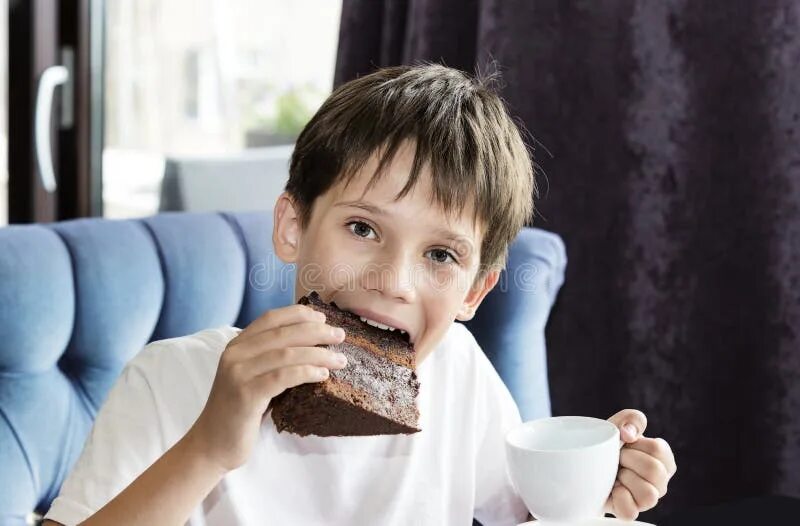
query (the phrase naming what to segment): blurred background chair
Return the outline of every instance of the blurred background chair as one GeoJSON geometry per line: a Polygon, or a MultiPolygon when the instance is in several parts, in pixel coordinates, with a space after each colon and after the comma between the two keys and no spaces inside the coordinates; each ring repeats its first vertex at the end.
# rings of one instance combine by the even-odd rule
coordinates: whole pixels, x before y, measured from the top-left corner
{"type": "Polygon", "coordinates": [[[164,174],[161,182],[159,211],[181,211],[204,212],[218,210],[237,211],[266,210],[272,207],[285,186],[288,176],[289,161],[294,145],[249,149],[234,154],[210,157],[165,157],[164,174]]]}
{"type": "MultiPolygon", "coordinates": [[[[272,215],[268,212],[242,213],[166,213],[138,220],[82,219],[62,223],[0,227],[0,464],[0,524],[23,524],[33,511],[46,511],[81,450],[96,413],[125,363],[150,341],[190,334],[205,328],[232,324],[242,328],[266,310],[292,303],[295,270],[277,260],[271,245],[272,215]]],[[[536,229],[524,229],[511,247],[508,267],[495,290],[490,293],[475,319],[468,325],[510,389],[526,420],[551,414],[543,329],[563,279],[566,261],[563,243],[557,235],[536,229]]]]}

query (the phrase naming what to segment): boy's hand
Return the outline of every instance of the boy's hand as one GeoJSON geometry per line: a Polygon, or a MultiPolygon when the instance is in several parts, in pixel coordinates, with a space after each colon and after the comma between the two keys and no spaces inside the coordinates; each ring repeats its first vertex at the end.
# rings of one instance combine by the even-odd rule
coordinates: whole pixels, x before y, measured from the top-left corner
{"type": "Polygon", "coordinates": [[[643,433],[647,425],[646,415],[639,411],[628,408],[607,419],[619,427],[622,446],[620,453],[620,466],[612,492],[605,506],[605,512],[624,520],[635,520],[640,512],[652,509],[667,492],[667,485],[677,469],[673,453],[668,443],[660,438],[645,438],[643,433]]]}
{"type": "Polygon", "coordinates": [[[202,412],[186,436],[187,441],[195,445],[197,451],[222,472],[233,470],[246,462],[256,441],[263,416],[271,399],[291,387],[306,383],[323,381],[329,376],[329,369],[341,369],[347,365],[344,355],[315,345],[339,343],[344,340],[344,330],[325,324],[325,315],[303,305],[294,305],[266,312],[230,341],[222,354],[208,400],[202,412]]]}

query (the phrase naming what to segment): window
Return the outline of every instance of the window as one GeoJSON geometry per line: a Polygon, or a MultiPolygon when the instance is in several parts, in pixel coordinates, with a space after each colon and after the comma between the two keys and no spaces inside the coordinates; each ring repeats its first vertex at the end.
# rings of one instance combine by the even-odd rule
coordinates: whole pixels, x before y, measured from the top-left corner
{"type": "Polygon", "coordinates": [[[290,152],[293,140],[332,89],[341,6],[340,1],[321,0],[107,0],[106,28],[105,150],[103,156],[104,209],[106,217],[127,217],[148,215],[157,212],[166,156],[235,156],[247,149],[263,149],[283,145],[279,152],[290,152]]]}

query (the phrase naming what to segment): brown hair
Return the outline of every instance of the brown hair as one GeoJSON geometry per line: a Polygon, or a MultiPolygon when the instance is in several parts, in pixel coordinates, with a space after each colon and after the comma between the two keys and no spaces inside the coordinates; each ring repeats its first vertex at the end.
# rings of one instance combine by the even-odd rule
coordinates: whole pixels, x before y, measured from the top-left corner
{"type": "Polygon", "coordinates": [[[504,265],[509,244],[533,215],[533,201],[536,191],[531,158],[518,128],[509,115],[503,102],[490,86],[491,78],[473,78],[458,70],[435,64],[383,68],[342,85],[331,94],[299,135],[291,160],[289,180],[286,189],[297,205],[301,227],[308,224],[315,199],[326,192],[341,178],[347,184],[373,154],[380,151],[379,165],[369,185],[376,182],[404,141],[413,141],[416,149],[410,177],[396,199],[404,197],[416,184],[421,168],[427,164],[431,171],[432,200],[448,213],[461,213],[466,203],[474,202],[476,218],[481,221],[485,233],[481,248],[481,270],[504,265]]]}

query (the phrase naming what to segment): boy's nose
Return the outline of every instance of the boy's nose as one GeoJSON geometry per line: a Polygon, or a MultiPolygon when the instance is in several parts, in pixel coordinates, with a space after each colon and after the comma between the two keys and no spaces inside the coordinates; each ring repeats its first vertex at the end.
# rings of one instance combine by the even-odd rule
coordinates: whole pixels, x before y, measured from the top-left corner
{"type": "Polygon", "coordinates": [[[416,296],[416,282],[417,278],[414,264],[403,257],[396,257],[380,262],[371,263],[364,269],[363,278],[365,289],[378,291],[389,299],[396,300],[408,303],[413,302],[416,296]]]}

